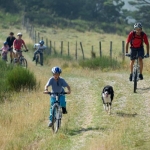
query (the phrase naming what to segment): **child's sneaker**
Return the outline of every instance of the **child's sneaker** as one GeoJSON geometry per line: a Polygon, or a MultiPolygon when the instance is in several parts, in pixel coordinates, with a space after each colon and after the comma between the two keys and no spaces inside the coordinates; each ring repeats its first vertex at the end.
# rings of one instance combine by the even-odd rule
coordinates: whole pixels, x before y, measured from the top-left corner
{"type": "Polygon", "coordinates": [[[48,127],[52,127],[52,121],[50,121],[48,125],[48,127]]]}
{"type": "Polygon", "coordinates": [[[65,107],[62,107],[62,112],[63,114],[67,114],[67,111],[65,107]]]}
{"type": "Polygon", "coordinates": [[[129,81],[132,81],[132,74],[130,74],[129,79],[129,81]]]}
{"type": "Polygon", "coordinates": [[[140,74],[139,75],[140,80],[143,80],[143,76],[144,75],[140,74]]]}

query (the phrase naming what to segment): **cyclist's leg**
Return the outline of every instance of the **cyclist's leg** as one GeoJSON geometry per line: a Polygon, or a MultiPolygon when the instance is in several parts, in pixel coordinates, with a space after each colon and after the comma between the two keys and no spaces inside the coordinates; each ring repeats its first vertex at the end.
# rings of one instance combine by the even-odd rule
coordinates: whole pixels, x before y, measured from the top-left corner
{"type": "Polygon", "coordinates": [[[10,63],[12,63],[13,59],[13,51],[11,47],[9,51],[10,51],[10,63]]]}
{"type": "Polygon", "coordinates": [[[135,60],[135,59],[137,52],[136,50],[131,48],[130,51],[131,49],[130,56],[131,54],[130,58],[131,62],[130,60],[130,73],[129,80],[132,81],[132,79],[133,67],[135,60]]]}
{"type": "Polygon", "coordinates": [[[38,52],[40,53],[40,64],[43,65],[43,53],[42,52],[38,52]]]}
{"type": "Polygon", "coordinates": [[[56,100],[56,98],[52,97],[50,97],[50,106],[51,104],[50,109],[50,114],[49,119],[51,123],[52,121],[53,118],[51,117],[53,117],[52,114],[52,108],[56,100]]]}
{"type": "Polygon", "coordinates": [[[14,53],[13,57],[14,55],[14,61],[17,60],[17,55],[18,57],[17,52],[14,48],[13,50],[13,55],[14,53]]]}
{"type": "Polygon", "coordinates": [[[140,72],[139,77],[142,81],[143,77],[142,73],[143,69],[143,64],[144,52],[144,48],[143,47],[138,50],[139,63],[140,67],[140,72]]]}
{"type": "Polygon", "coordinates": [[[60,106],[62,107],[62,111],[64,115],[65,114],[67,113],[66,106],[65,95],[61,95],[60,98],[60,106]]]}
{"type": "Polygon", "coordinates": [[[33,60],[34,62],[36,55],[37,53],[38,55],[38,51],[37,49],[34,53],[33,60]]]}

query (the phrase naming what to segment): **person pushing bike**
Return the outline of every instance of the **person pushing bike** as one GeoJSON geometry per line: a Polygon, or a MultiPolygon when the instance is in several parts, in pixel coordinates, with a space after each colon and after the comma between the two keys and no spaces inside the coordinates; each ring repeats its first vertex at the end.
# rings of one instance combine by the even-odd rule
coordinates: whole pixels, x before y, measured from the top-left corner
{"type": "MultiPolygon", "coordinates": [[[[64,91],[65,86],[68,90],[67,94],[70,94],[71,93],[71,89],[67,82],[61,77],[60,76],[60,75],[62,72],[61,68],[60,68],[56,66],[57,67],[53,67],[51,71],[52,71],[53,76],[49,79],[45,86],[45,91],[48,91],[48,87],[51,86],[51,92],[54,93],[63,93],[64,91]]],[[[52,125],[52,107],[56,100],[56,95],[54,94],[52,94],[50,100],[51,105],[50,110],[50,114],[49,118],[50,122],[49,121],[48,127],[51,127],[52,125]]],[[[60,95],[60,100],[59,98],[60,104],[60,105],[62,108],[62,110],[63,114],[67,114],[66,106],[65,95],[60,95]]]]}
{"type": "Polygon", "coordinates": [[[129,55],[128,52],[129,45],[130,43],[130,69],[131,73],[129,77],[129,80],[132,81],[132,75],[134,62],[137,54],[138,52],[138,54],[140,69],[139,79],[142,80],[143,80],[143,73],[142,75],[143,67],[143,58],[145,57],[149,57],[149,43],[148,38],[145,32],[142,31],[142,24],[140,23],[135,23],[134,26],[134,30],[129,33],[126,41],[126,47],[125,45],[126,51],[126,56],[128,56],[129,55]],[[147,54],[144,57],[144,47],[143,43],[145,43],[146,47],[147,54]]]}

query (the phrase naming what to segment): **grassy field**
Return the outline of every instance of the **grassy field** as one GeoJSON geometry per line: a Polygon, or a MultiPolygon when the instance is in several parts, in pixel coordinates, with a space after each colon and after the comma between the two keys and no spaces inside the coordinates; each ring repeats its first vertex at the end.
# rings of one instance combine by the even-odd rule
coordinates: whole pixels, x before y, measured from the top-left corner
{"type": "MultiPolygon", "coordinates": [[[[144,60],[145,65],[144,72],[144,80],[138,82],[138,89],[136,94],[133,93],[133,83],[128,81],[129,71],[128,65],[129,61],[127,58],[122,69],[108,71],[110,70],[103,71],[99,69],[94,70],[80,67],[76,60],[69,61],[59,58],[51,58],[43,67],[39,66],[35,66],[35,62],[32,62],[33,51],[31,49],[29,52],[24,54],[27,59],[29,65],[29,69],[34,73],[41,86],[38,91],[14,93],[10,96],[11,102],[6,100],[5,103],[0,104],[0,149],[5,150],[65,150],[149,150],[150,144],[150,113],[149,108],[150,104],[149,100],[150,96],[149,59],[144,60]],[[67,106],[68,114],[63,116],[62,125],[61,129],[55,136],[52,132],[51,129],[47,127],[49,114],[49,96],[43,94],[44,87],[47,81],[51,76],[51,67],[59,65],[63,71],[62,75],[70,85],[72,90],[71,94],[66,96],[67,100],[67,106]],[[110,115],[106,114],[103,109],[100,93],[101,93],[103,87],[108,84],[114,86],[115,96],[112,108],[112,114],[110,115]]],[[[43,29],[46,30],[45,36],[49,37],[57,41],[61,41],[61,40],[73,42],[82,40],[85,45],[90,46],[84,51],[88,54],[91,49],[89,48],[92,44],[97,43],[104,37],[104,46],[107,54],[109,51],[109,46],[106,42],[112,40],[115,42],[114,47],[116,54],[121,50],[117,46],[122,44],[120,42],[125,38],[114,35],[91,33],[81,33],[69,30],[51,29],[43,29]],[[51,34],[51,30],[56,30],[57,34],[51,34]],[[68,37],[74,37],[76,34],[76,40],[68,37]]],[[[23,33],[23,37],[28,45],[34,44],[23,29],[18,31],[23,33]]],[[[0,41],[3,42],[6,36],[11,31],[7,30],[1,30],[1,37],[0,41]]],[[[12,30],[17,33],[17,28],[12,30]]]]}

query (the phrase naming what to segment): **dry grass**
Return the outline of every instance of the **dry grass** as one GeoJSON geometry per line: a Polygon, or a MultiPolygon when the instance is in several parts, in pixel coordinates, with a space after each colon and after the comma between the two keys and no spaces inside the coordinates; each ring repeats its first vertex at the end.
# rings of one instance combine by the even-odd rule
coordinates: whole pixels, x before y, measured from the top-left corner
{"type": "MultiPolygon", "coordinates": [[[[128,60],[127,58],[123,69],[113,72],[103,72],[100,70],[93,70],[81,68],[76,61],[68,61],[53,58],[49,60],[48,65],[40,66],[35,66],[31,59],[32,52],[28,52],[30,53],[24,54],[28,61],[29,69],[34,72],[37,79],[41,84],[39,91],[20,93],[11,96],[12,101],[10,102],[6,101],[4,104],[0,104],[0,149],[5,150],[18,150],[22,149],[26,150],[41,149],[41,150],[45,149],[82,150],[128,150],[132,149],[139,150],[141,149],[148,150],[150,137],[145,131],[149,131],[150,119],[148,111],[149,101],[149,84],[150,80],[148,75],[149,71],[149,59],[144,59],[145,65],[144,71],[145,77],[145,81],[140,81],[138,92],[137,94],[132,94],[132,83],[128,82],[129,69],[127,64],[128,60]],[[60,66],[63,70],[62,76],[68,81],[72,89],[71,95],[67,95],[67,108],[69,113],[64,117],[63,115],[62,128],[57,135],[53,136],[51,132],[47,127],[49,112],[49,99],[48,95],[41,94],[47,81],[51,75],[51,68],[54,66],[60,66]],[[112,115],[108,116],[103,110],[102,104],[100,98],[100,94],[102,87],[107,84],[111,84],[114,88],[115,92],[115,98],[113,104],[112,115]]],[[[87,51],[89,51],[92,44],[100,41],[103,37],[103,42],[106,42],[105,47],[109,52],[109,46],[106,41],[114,39],[116,51],[120,52],[118,46],[123,38],[116,35],[102,35],[95,33],[80,33],[68,30],[64,30],[64,35],[62,30],[58,29],[56,34],[52,34],[52,31],[57,29],[45,29],[47,37],[51,34],[51,39],[61,40],[73,42],[80,39],[87,47],[87,51]]],[[[24,30],[22,30],[23,36],[27,44],[33,44],[24,30]]],[[[0,32],[3,36],[8,34],[8,30],[0,32]]],[[[14,32],[19,32],[15,29],[13,29],[14,32]]]]}

